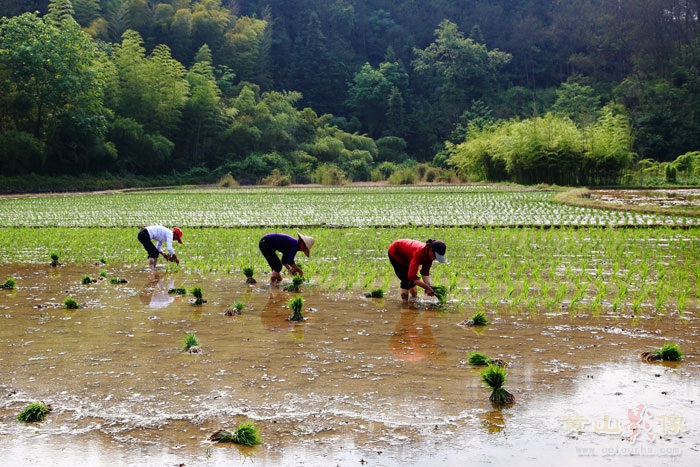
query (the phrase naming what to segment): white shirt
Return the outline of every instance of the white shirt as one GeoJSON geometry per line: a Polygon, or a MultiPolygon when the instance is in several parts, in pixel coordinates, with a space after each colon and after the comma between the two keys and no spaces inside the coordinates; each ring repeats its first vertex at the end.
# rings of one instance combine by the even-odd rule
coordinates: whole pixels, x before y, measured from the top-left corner
{"type": "Polygon", "coordinates": [[[148,231],[150,238],[157,241],[156,247],[160,252],[163,243],[165,242],[167,249],[170,254],[176,254],[172,246],[173,239],[173,235],[172,231],[160,225],[159,225],[145,227],[148,231]]]}

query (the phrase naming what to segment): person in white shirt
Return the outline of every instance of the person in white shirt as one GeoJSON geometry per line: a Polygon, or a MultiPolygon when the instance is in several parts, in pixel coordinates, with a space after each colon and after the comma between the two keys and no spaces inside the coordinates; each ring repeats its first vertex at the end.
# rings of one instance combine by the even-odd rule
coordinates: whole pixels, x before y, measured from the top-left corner
{"type": "Polygon", "coordinates": [[[148,253],[149,267],[153,270],[155,269],[158,257],[162,255],[169,261],[175,262],[179,265],[179,260],[173,248],[172,243],[175,240],[182,244],[182,230],[175,226],[172,230],[160,225],[155,225],[146,227],[140,230],[137,237],[148,253]],[[168,252],[167,254],[161,250],[164,243],[168,252]],[[152,240],[156,240],[156,245],[153,244],[152,240]]]}

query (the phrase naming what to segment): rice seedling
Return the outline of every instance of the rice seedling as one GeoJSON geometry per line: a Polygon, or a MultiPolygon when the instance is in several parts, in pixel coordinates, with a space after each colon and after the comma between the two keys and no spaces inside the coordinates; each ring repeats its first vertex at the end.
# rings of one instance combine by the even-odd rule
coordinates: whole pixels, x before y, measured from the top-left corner
{"type": "Polygon", "coordinates": [[[101,278],[106,279],[108,276],[107,272],[104,270],[100,270],[99,275],[101,278]]]}
{"type": "Polygon", "coordinates": [[[513,395],[502,387],[505,383],[507,374],[505,368],[495,365],[489,365],[488,368],[481,373],[482,380],[492,391],[489,400],[493,403],[499,405],[505,405],[514,403],[515,399],[513,395]]]}
{"type": "Polygon", "coordinates": [[[486,355],[480,352],[474,352],[469,354],[468,361],[470,365],[475,366],[482,366],[495,365],[501,367],[505,367],[506,363],[501,359],[495,359],[487,357],[486,355]]]}
{"type": "Polygon", "coordinates": [[[296,276],[293,276],[292,282],[287,285],[283,288],[285,291],[292,292],[298,292],[300,291],[300,287],[302,284],[304,280],[302,276],[294,275],[296,276]]]}
{"type": "Polygon", "coordinates": [[[194,304],[195,305],[201,305],[207,302],[203,299],[203,295],[202,288],[198,286],[194,286],[191,292],[194,297],[195,297],[194,304]]]}
{"type": "Polygon", "coordinates": [[[435,296],[438,300],[439,303],[442,304],[446,303],[447,295],[448,292],[447,287],[440,285],[433,285],[432,288],[435,296]]]}
{"type": "Polygon", "coordinates": [[[209,437],[209,440],[215,442],[230,442],[247,446],[255,445],[262,443],[259,434],[259,430],[251,422],[243,424],[240,424],[234,432],[226,429],[221,429],[219,430],[209,437]]]}
{"type": "Polygon", "coordinates": [[[59,256],[57,253],[53,252],[50,256],[51,260],[51,266],[54,267],[60,266],[61,264],[59,261],[59,256]]]}
{"type": "Polygon", "coordinates": [[[384,296],[384,290],[381,288],[378,288],[374,289],[370,292],[365,293],[365,296],[369,298],[383,298],[384,296]]]}
{"type": "Polygon", "coordinates": [[[249,266],[243,268],[243,272],[246,278],[246,283],[251,284],[256,284],[256,281],[257,282],[253,276],[254,276],[254,268],[249,266]]]}
{"type": "Polygon", "coordinates": [[[88,274],[81,279],[81,284],[85,285],[90,284],[94,282],[96,282],[96,280],[93,280],[88,274]]]}
{"type": "Polygon", "coordinates": [[[124,284],[128,283],[128,280],[124,278],[121,278],[113,277],[111,278],[110,279],[110,284],[114,284],[116,285],[120,284],[124,284]]]}
{"type": "Polygon", "coordinates": [[[185,287],[176,287],[174,288],[170,288],[168,291],[169,294],[180,295],[186,295],[187,293],[187,291],[185,287]]]}
{"type": "Polygon", "coordinates": [[[661,360],[666,361],[678,362],[682,361],[682,353],[677,343],[666,343],[660,350],[652,351],[645,351],[640,354],[640,358],[645,361],[657,361],[661,360]]]}
{"type": "Polygon", "coordinates": [[[64,308],[69,309],[78,309],[80,306],[76,300],[71,297],[67,297],[63,302],[64,306],[64,308]]]}
{"type": "Polygon", "coordinates": [[[186,333],[183,342],[183,346],[182,350],[189,353],[198,353],[200,349],[200,343],[195,333],[186,333]]]}
{"type": "Polygon", "coordinates": [[[230,307],[225,310],[225,316],[238,316],[242,314],[242,310],[244,309],[244,303],[241,301],[235,301],[230,307]]]}
{"type": "Polygon", "coordinates": [[[288,304],[289,308],[292,310],[292,314],[287,318],[291,321],[303,321],[304,319],[302,314],[303,304],[303,299],[301,296],[297,296],[291,300],[288,304]]]}
{"type": "Polygon", "coordinates": [[[33,402],[27,406],[18,414],[16,418],[20,421],[29,423],[40,422],[44,420],[48,413],[52,411],[52,407],[42,402],[33,402]]]}
{"type": "Polygon", "coordinates": [[[458,324],[462,326],[470,327],[477,326],[485,326],[489,324],[488,319],[484,313],[478,310],[472,317],[471,319],[467,319],[458,324]]]}
{"type": "Polygon", "coordinates": [[[15,289],[16,285],[16,283],[15,279],[10,277],[2,284],[0,284],[0,289],[6,289],[10,290],[15,289]]]}

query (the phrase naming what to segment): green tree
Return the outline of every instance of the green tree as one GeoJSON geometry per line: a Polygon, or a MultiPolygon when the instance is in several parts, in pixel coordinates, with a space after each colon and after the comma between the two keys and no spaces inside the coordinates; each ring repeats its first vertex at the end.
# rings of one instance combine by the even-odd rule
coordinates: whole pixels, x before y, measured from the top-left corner
{"type": "Polygon", "coordinates": [[[424,89],[434,89],[433,93],[427,96],[435,131],[443,138],[447,136],[452,127],[471,100],[491,97],[497,82],[497,72],[511,60],[510,54],[495,50],[488,50],[485,45],[479,44],[464,36],[455,23],[446,20],[441,22],[435,33],[435,40],[424,49],[414,49],[416,57],[412,63],[415,70],[424,80],[424,89]]]}
{"type": "Polygon", "coordinates": [[[26,13],[20,16],[0,19],[0,96],[5,115],[2,121],[3,127],[31,133],[38,141],[42,141],[50,151],[52,157],[47,160],[48,167],[57,170],[79,171],[89,169],[92,156],[98,161],[102,154],[109,157],[104,146],[105,118],[106,111],[103,104],[103,85],[105,78],[102,68],[98,66],[102,58],[95,45],[70,16],[61,21],[48,18],[40,18],[35,14],[26,13]]]}

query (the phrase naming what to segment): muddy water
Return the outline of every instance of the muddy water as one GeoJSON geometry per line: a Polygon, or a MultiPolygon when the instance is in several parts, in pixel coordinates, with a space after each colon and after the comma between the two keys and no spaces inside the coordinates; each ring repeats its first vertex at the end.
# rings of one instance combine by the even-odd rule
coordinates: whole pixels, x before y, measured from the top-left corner
{"type": "Polygon", "coordinates": [[[134,267],[106,268],[109,277],[124,277],[129,283],[115,286],[107,280],[81,286],[83,275],[98,276],[99,267],[0,265],[0,279],[15,277],[17,290],[0,290],[0,453],[5,465],[163,465],[316,465],[320,466],[489,465],[506,462],[515,465],[588,465],[608,461],[618,465],[698,465],[700,446],[699,324],[697,319],[608,317],[558,315],[514,314],[509,311],[484,310],[492,323],[481,329],[459,326],[476,311],[451,304],[441,310],[429,299],[402,305],[395,288],[383,299],[370,299],[350,291],[328,296],[308,286],[303,290],[305,322],[288,322],[290,294],[263,282],[248,287],[240,276],[151,273],[134,267]],[[514,406],[492,407],[478,371],[467,364],[468,353],[476,350],[509,362],[506,388],[517,397],[514,406]],[[219,428],[235,429],[238,424],[251,421],[260,429],[262,444],[251,448],[209,443],[207,438],[219,428]],[[667,341],[677,341],[686,356],[681,364],[643,363],[636,354],[659,348],[667,341]],[[42,424],[22,424],[14,417],[32,401],[44,401],[54,408],[42,424]],[[168,288],[201,286],[207,303],[195,307],[191,298],[168,295],[168,288]],[[202,346],[199,355],[180,350],[187,332],[195,332],[202,346]],[[242,316],[225,316],[225,309],[240,299],[245,305],[242,316]],[[62,308],[63,300],[70,295],[84,306],[74,312],[62,308]]]}

